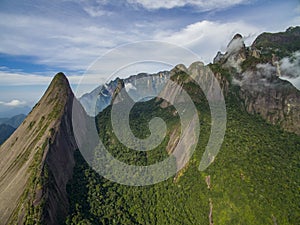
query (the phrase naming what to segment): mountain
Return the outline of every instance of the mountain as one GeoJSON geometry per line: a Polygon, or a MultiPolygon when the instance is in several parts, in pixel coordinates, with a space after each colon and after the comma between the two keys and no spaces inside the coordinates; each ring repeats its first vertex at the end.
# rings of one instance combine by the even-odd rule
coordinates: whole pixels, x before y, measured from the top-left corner
{"type": "Polygon", "coordinates": [[[0,145],[6,140],[8,139],[11,134],[15,131],[15,128],[9,125],[5,124],[0,124],[0,145]]]}
{"type": "MultiPolygon", "coordinates": [[[[182,65],[176,66],[170,73],[171,79],[177,86],[167,82],[161,94],[171,98],[181,93],[179,86],[186,90],[193,101],[200,116],[200,138],[194,154],[186,166],[170,178],[157,184],[139,187],[121,185],[99,175],[96,171],[101,171],[101,155],[95,154],[93,168],[87,163],[78,150],[75,154],[75,165],[73,177],[67,188],[70,199],[70,212],[65,224],[237,224],[298,224],[300,216],[299,211],[300,194],[299,189],[299,162],[300,158],[299,115],[299,91],[288,82],[282,80],[278,77],[276,61],[279,63],[280,57],[267,55],[261,49],[245,46],[242,35],[237,34],[229,44],[225,53],[218,53],[214,63],[206,66],[196,61],[187,68],[182,65]],[[220,85],[226,101],[227,121],[225,138],[218,155],[211,158],[212,165],[204,171],[198,171],[213,124],[205,94],[188,75],[206,82],[207,91],[214,91],[213,81],[209,79],[208,67],[212,70],[220,85]],[[167,88],[173,85],[173,89],[167,88]]],[[[155,117],[163,118],[167,125],[166,139],[157,147],[150,151],[134,151],[119,141],[112,125],[112,106],[108,106],[96,116],[97,127],[101,141],[115,158],[130,165],[146,166],[162,161],[172,153],[179,139],[180,122],[179,113],[172,105],[158,97],[146,102],[137,102],[130,112],[130,128],[136,137],[143,139],[151,135],[148,122],[155,117]]],[[[124,81],[118,80],[112,95],[119,105],[124,97],[121,90],[125,88],[124,81]]],[[[124,179],[135,179],[124,173],[124,179]]],[[[193,143],[193,137],[189,136],[189,142],[193,143]]]]}
{"type": "Polygon", "coordinates": [[[24,114],[20,114],[20,115],[13,116],[12,118],[0,118],[0,145],[7,139],[10,137],[10,136],[21,123],[22,123],[26,116],[24,114]]]}
{"type": "Polygon", "coordinates": [[[1,124],[9,119],[10,118],[0,118],[0,124],[1,124]]]}
{"type": "MultiPolygon", "coordinates": [[[[298,189],[299,181],[300,137],[295,134],[283,131],[280,127],[271,125],[258,114],[251,114],[247,112],[239,96],[241,90],[227,80],[226,69],[218,68],[222,72],[215,72],[226,98],[227,121],[225,138],[218,155],[212,158],[212,163],[209,168],[204,171],[197,170],[205,152],[213,124],[208,104],[204,94],[197,83],[190,79],[189,74],[196,80],[207,81],[207,91],[214,91],[214,86],[207,66],[199,62],[195,62],[187,68],[182,65],[178,65],[170,72],[172,81],[183,87],[192,99],[200,116],[200,135],[194,155],[184,167],[172,177],[156,184],[144,186],[130,186],[122,185],[100,176],[96,171],[100,171],[110,164],[101,165],[101,154],[95,153],[93,167],[86,163],[79,151],[75,152],[75,165],[73,177],[67,188],[70,199],[70,212],[65,224],[219,224],[297,224],[300,217],[299,210],[300,193],[298,189]]],[[[148,122],[153,118],[160,117],[167,123],[167,132],[166,137],[160,145],[150,151],[135,151],[121,143],[118,139],[112,125],[112,106],[109,106],[96,116],[96,120],[100,138],[107,150],[117,159],[129,165],[145,166],[152,165],[165,159],[172,153],[181,136],[180,129],[180,114],[174,107],[158,97],[146,102],[137,102],[129,113],[131,130],[136,137],[143,139],[151,135],[148,122]]],[[[162,93],[168,93],[171,98],[182,92],[178,88],[168,89],[168,83],[162,93]]],[[[124,89],[124,84],[120,81],[114,95],[123,94],[116,104],[122,104],[122,100],[125,96],[120,90],[124,89]]],[[[186,144],[194,144],[194,137],[189,133],[186,144]]],[[[135,180],[125,172],[121,174],[121,179],[135,180]]],[[[181,163],[182,158],[176,158],[175,166],[181,163]]],[[[162,168],[161,173],[165,172],[162,168]]]]}
{"type": "MultiPolygon", "coordinates": [[[[281,59],[288,55],[293,56],[293,51],[300,50],[300,46],[298,46],[300,39],[299,31],[300,27],[290,28],[285,32],[273,34],[263,34],[258,36],[251,47],[246,48],[241,35],[235,36],[228,46],[228,51],[224,54],[218,53],[214,60],[212,67],[215,71],[223,69],[232,74],[232,83],[238,90],[237,94],[240,99],[242,104],[246,111],[252,114],[258,114],[272,124],[281,126],[283,129],[300,134],[300,118],[299,114],[300,106],[300,92],[290,83],[279,78],[285,72],[281,66],[281,59]],[[233,42],[238,40],[239,44],[233,42]]],[[[297,76],[298,71],[294,71],[292,76],[297,76]]]]}
{"type": "Polygon", "coordinates": [[[26,117],[26,115],[24,114],[20,114],[15,116],[14,116],[10,118],[0,118],[0,124],[6,124],[11,126],[15,128],[17,128],[23,121],[26,117]]]}
{"type": "MultiPolygon", "coordinates": [[[[280,79],[279,75],[284,73],[281,63],[285,57],[293,57],[294,49],[282,55],[277,56],[273,45],[269,44],[280,39],[281,44],[291,35],[296,43],[295,27],[284,32],[268,35],[262,45],[245,46],[242,35],[237,33],[229,43],[225,53],[218,52],[213,64],[205,65],[200,62],[194,62],[188,67],[180,64],[170,71],[161,72],[157,74],[140,74],[124,79],[115,79],[83,96],[77,101],[64,74],[58,73],[41,99],[13,134],[0,147],[0,224],[194,224],[299,224],[299,204],[300,200],[299,183],[300,140],[299,131],[299,91],[288,82],[280,79]],[[113,181],[119,178],[123,183],[132,184],[140,174],[127,174],[125,170],[116,169],[119,173],[109,169],[106,178],[99,175],[112,166],[99,151],[99,147],[88,150],[89,145],[95,147],[94,138],[99,138],[110,155],[127,165],[149,166],[170,158],[170,169],[177,169],[173,175],[164,181],[152,184],[152,176],[143,177],[143,182],[148,182],[146,186],[126,186],[113,181]],[[224,94],[226,106],[226,123],[219,121],[220,113],[215,119],[213,113],[222,103],[219,98],[224,94]],[[167,136],[150,151],[139,150],[144,140],[155,140],[161,138],[164,130],[167,136]],[[115,122],[112,112],[125,102],[133,108],[116,111],[123,117],[115,122]],[[194,154],[178,154],[177,145],[196,148],[194,154]],[[211,144],[220,144],[219,153],[206,151],[211,144]],[[126,111],[129,115],[128,125],[131,132],[117,126],[126,123],[126,111]],[[199,170],[203,157],[210,165],[206,170],[199,170]],[[193,119],[186,122],[182,116],[186,113],[193,119]],[[119,133],[124,134],[125,142],[119,139],[119,133]],[[222,136],[221,128],[226,126],[226,134],[222,136]],[[163,128],[162,122],[159,118],[166,122],[165,130],[155,127],[163,128]],[[211,133],[216,133],[216,137],[211,140],[211,133]],[[127,139],[132,133],[135,139],[127,139]],[[192,106],[185,103],[188,98],[192,106]],[[193,120],[197,114],[200,120],[193,120]],[[154,117],[158,123],[152,123],[154,117]],[[90,129],[93,122],[95,129],[90,129]]],[[[168,168],[160,168],[158,174],[168,173],[168,168]]]]}
{"type": "MultiPolygon", "coordinates": [[[[156,74],[151,74],[141,73],[137,75],[133,75],[125,79],[124,80],[124,84],[126,89],[134,101],[139,101],[141,96],[148,96],[146,97],[152,96],[154,97],[158,95],[169,78],[169,71],[163,71],[156,74]]],[[[111,81],[107,84],[102,85],[98,87],[89,93],[83,95],[79,100],[82,105],[87,113],[91,116],[95,116],[109,105],[111,102],[114,91],[117,86],[119,78],[114,79],[116,80],[111,81]]]]}
{"type": "Polygon", "coordinates": [[[297,27],[292,27],[288,28],[285,32],[271,33],[263,33],[256,38],[251,47],[254,48],[259,49],[263,55],[267,55],[271,56],[271,54],[275,54],[278,57],[282,58],[286,56],[289,56],[292,52],[299,51],[300,47],[299,39],[300,37],[300,26],[295,26],[297,27]]]}
{"type": "Polygon", "coordinates": [[[11,109],[10,110],[7,106],[3,107],[1,105],[0,110],[0,118],[9,118],[16,115],[23,114],[27,115],[31,110],[32,109],[28,106],[20,106],[14,107],[11,109]]]}
{"type": "Polygon", "coordinates": [[[72,176],[74,161],[73,154],[76,148],[76,143],[72,135],[72,130],[71,113],[74,96],[71,90],[68,82],[64,74],[58,73],[54,78],[49,87],[39,102],[38,102],[24,121],[13,134],[0,148],[0,218],[1,224],[58,224],[67,214],[69,205],[66,190],[66,184],[72,176]]]}

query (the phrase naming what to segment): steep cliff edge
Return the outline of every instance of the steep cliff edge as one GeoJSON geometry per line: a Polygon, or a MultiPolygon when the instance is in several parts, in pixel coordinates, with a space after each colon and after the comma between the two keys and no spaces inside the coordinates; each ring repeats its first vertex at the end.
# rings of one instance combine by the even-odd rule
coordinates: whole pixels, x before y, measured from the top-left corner
{"type": "Polygon", "coordinates": [[[265,77],[268,73],[265,68],[246,72],[245,73],[240,83],[239,96],[242,100],[246,111],[252,114],[257,114],[272,124],[281,126],[285,130],[299,134],[300,134],[300,91],[295,88],[292,84],[287,81],[282,80],[276,76],[275,68],[272,73],[271,71],[270,77],[265,77]]]}
{"type": "MultiPolygon", "coordinates": [[[[215,58],[212,66],[221,69],[226,70],[230,73],[232,86],[237,86],[237,95],[247,112],[251,114],[257,114],[272,124],[281,126],[285,130],[300,134],[300,91],[295,88],[292,84],[287,81],[280,79],[280,75],[284,73],[281,69],[281,59],[292,56],[296,52],[300,50],[300,27],[291,27],[284,32],[274,33],[264,33],[258,36],[254,43],[249,47],[245,47],[242,36],[237,34],[228,45],[225,55],[219,52],[215,58]]],[[[291,76],[296,78],[297,74],[290,74],[291,76]]]]}
{"type": "Polygon", "coordinates": [[[73,153],[76,148],[76,143],[72,133],[72,107],[74,96],[70,88],[68,81],[63,73],[58,73],[54,78],[44,95],[17,130],[0,148],[0,224],[59,224],[67,214],[68,210],[68,200],[66,190],[66,184],[72,176],[72,172],[74,165],[73,153]]]}

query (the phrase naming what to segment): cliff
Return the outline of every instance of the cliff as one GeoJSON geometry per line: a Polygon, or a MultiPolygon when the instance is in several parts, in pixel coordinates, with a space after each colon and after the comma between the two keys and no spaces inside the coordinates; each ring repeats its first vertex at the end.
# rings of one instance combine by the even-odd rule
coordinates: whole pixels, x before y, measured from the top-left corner
{"type": "MultiPolygon", "coordinates": [[[[264,33],[258,36],[250,47],[245,47],[242,41],[242,36],[237,33],[227,46],[227,52],[223,54],[219,52],[215,58],[212,67],[217,67],[230,73],[230,78],[232,86],[237,86],[237,95],[246,111],[251,114],[257,114],[272,124],[281,126],[285,130],[300,134],[300,117],[299,113],[300,107],[300,91],[287,81],[280,79],[279,75],[283,73],[280,66],[280,61],[283,57],[292,56],[294,52],[300,49],[299,43],[300,43],[299,27],[292,27],[283,32],[273,34],[269,33],[264,33]]],[[[290,76],[297,76],[297,74],[290,74],[290,76]]]]}
{"type": "Polygon", "coordinates": [[[58,73],[54,78],[46,92],[30,113],[16,131],[0,148],[0,203],[0,224],[57,224],[63,221],[67,214],[69,205],[66,190],[66,185],[72,176],[72,172],[74,164],[73,152],[77,149],[75,140],[72,134],[72,122],[71,113],[74,96],[70,88],[68,81],[63,73],[58,73]]]}

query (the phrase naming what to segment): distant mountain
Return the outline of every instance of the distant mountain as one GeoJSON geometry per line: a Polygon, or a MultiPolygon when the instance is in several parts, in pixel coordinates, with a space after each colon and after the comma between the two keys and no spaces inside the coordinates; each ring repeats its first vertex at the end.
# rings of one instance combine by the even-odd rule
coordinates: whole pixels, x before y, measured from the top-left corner
{"type": "Polygon", "coordinates": [[[66,190],[66,185],[72,176],[74,162],[73,153],[76,148],[76,143],[72,135],[72,130],[71,113],[74,96],[67,80],[64,74],[58,73],[54,78],[46,92],[23,122],[13,134],[0,148],[0,224],[58,224],[63,221],[68,212],[69,205],[66,190]]]}
{"type": "Polygon", "coordinates": [[[22,114],[18,115],[17,115],[11,118],[0,118],[0,145],[7,139],[10,137],[10,136],[15,130],[23,121],[25,119],[26,115],[22,114]]]}
{"type": "Polygon", "coordinates": [[[15,128],[19,128],[17,127],[23,122],[26,117],[26,115],[24,114],[21,114],[14,116],[10,118],[0,118],[0,124],[6,124],[11,126],[15,128]]]}
{"type": "Polygon", "coordinates": [[[9,125],[5,124],[0,124],[0,145],[6,140],[10,137],[10,136],[15,130],[15,128],[9,125]]]}
{"type": "Polygon", "coordinates": [[[1,108],[0,111],[0,118],[9,118],[16,115],[23,114],[27,115],[31,110],[31,108],[27,106],[21,106],[19,107],[15,107],[12,109],[1,108]]]}
{"type": "MultiPolygon", "coordinates": [[[[124,80],[124,84],[126,89],[134,101],[139,101],[141,96],[147,97],[152,96],[157,96],[164,86],[168,80],[170,76],[169,71],[163,71],[156,74],[151,74],[141,73],[137,75],[133,75],[125,79],[124,80]]],[[[119,78],[115,79],[107,84],[101,85],[89,93],[85,94],[78,99],[86,111],[90,116],[95,116],[104,109],[111,103],[112,97],[114,91],[117,86],[119,78]]]]}

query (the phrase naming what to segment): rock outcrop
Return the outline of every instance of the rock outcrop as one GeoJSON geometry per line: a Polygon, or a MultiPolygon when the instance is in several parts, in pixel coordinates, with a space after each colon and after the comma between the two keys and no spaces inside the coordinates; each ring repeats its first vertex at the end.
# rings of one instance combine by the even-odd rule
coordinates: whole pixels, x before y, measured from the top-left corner
{"type": "Polygon", "coordinates": [[[282,80],[276,76],[275,68],[270,78],[266,78],[262,77],[262,74],[266,74],[266,71],[256,70],[258,71],[247,71],[243,76],[250,76],[247,78],[243,77],[240,87],[239,95],[242,100],[246,110],[252,114],[257,114],[272,124],[281,126],[285,130],[299,134],[300,134],[300,91],[287,81],[282,80]]]}
{"type": "Polygon", "coordinates": [[[299,51],[300,49],[300,41],[299,43],[300,35],[300,26],[295,26],[297,27],[292,27],[288,28],[285,32],[271,33],[266,33],[266,32],[261,34],[256,38],[251,47],[254,48],[259,49],[262,53],[266,55],[267,54],[271,55],[273,53],[277,54],[278,57],[282,57],[286,56],[290,53],[292,52],[299,51]]]}
{"type": "Polygon", "coordinates": [[[247,112],[253,114],[257,114],[272,124],[280,125],[285,130],[300,134],[300,91],[295,88],[292,84],[279,78],[281,74],[279,62],[282,57],[292,53],[292,51],[299,50],[298,46],[300,42],[300,27],[287,29],[287,31],[274,34],[265,33],[259,36],[250,47],[245,47],[243,40],[241,35],[238,34],[228,43],[226,54],[218,53],[214,60],[215,64],[230,72],[233,80],[232,85],[239,86],[238,95],[247,112]]]}
{"type": "Polygon", "coordinates": [[[54,78],[46,92],[30,113],[16,131],[0,148],[0,224],[22,224],[26,223],[37,224],[58,224],[64,220],[67,214],[69,205],[66,190],[66,185],[72,176],[74,161],[73,153],[77,147],[75,140],[72,134],[72,107],[74,96],[70,88],[68,81],[63,73],[58,73],[54,78]]]}
{"type": "MultiPolygon", "coordinates": [[[[118,79],[117,81],[117,85],[113,93],[112,97],[111,104],[113,104],[117,97],[118,95],[118,99],[123,100],[123,97],[121,95],[121,91],[124,87],[125,89],[125,85],[123,80],[122,79],[118,79]]],[[[117,102],[116,100],[115,105],[117,102]]]]}
{"type": "Polygon", "coordinates": [[[225,54],[223,54],[220,52],[218,52],[216,57],[214,58],[213,62],[216,63],[220,63],[227,67],[232,67],[236,69],[237,71],[241,71],[240,63],[246,60],[246,49],[242,35],[238,34],[236,34],[227,46],[227,48],[225,54]]]}

